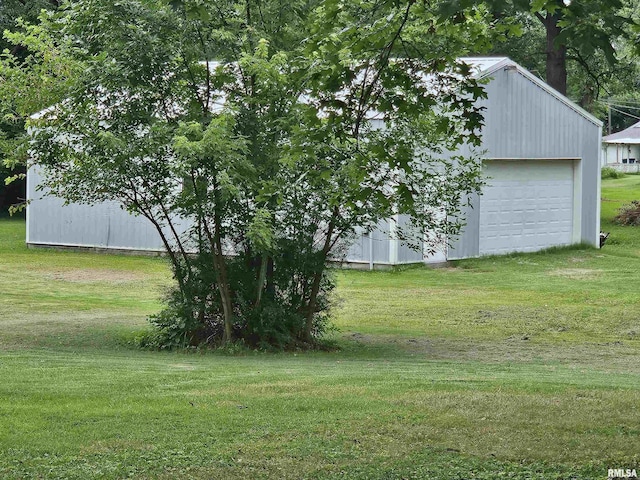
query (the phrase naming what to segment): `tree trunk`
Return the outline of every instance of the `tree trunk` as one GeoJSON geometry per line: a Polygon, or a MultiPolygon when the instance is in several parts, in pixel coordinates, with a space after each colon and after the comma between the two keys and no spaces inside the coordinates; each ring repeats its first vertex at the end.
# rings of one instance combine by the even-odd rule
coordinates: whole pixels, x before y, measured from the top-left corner
{"type": "Polygon", "coordinates": [[[543,21],[546,31],[546,80],[549,85],[563,95],[567,95],[567,72],[566,63],[567,49],[566,45],[556,43],[556,40],[561,31],[561,27],[557,26],[560,19],[558,14],[551,15],[547,13],[546,17],[543,17],[543,21]]]}
{"type": "Polygon", "coordinates": [[[276,291],[275,287],[274,276],[274,261],[273,257],[269,256],[267,265],[266,288],[265,292],[270,299],[274,299],[276,291]]]}
{"type": "Polygon", "coordinates": [[[595,90],[592,85],[586,85],[584,88],[584,92],[579,102],[580,106],[588,111],[593,111],[593,107],[596,99],[595,90]]]}
{"type": "Polygon", "coordinates": [[[214,271],[223,310],[223,320],[224,326],[223,343],[229,343],[232,339],[233,313],[231,290],[228,281],[226,266],[226,262],[224,258],[221,239],[219,214],[214,214],[214,230],[213,235],[208,227],[206,221],[203,224],[205,232],[211,246],[211,250],[213,254],[213,261],[214,271]]]}
{"type": "Polygon", "coordinates": [[[220,294],[223,308],[224,322],[224,330],[223,343],[229,343],[232,339],[233,313],[231,291],[228,280],[226,265],[226,261],[223,254],[223,250],[221,238],[221,221],[216,202],[214,217],[214,243],[213,247],[214,253],[214,258],[217,264],[217,273],[218,287],[220,294]]]}
{"type": "Polygon", "coordinates": [[[256,298],[254,306],[256,308],[260,305],[265,284],[267,276],[268,264],[269,259],[267,254],[263,253],[261,257],[259,270],[258,273],[258,277],[256,293],[256,298]]]}
{"type": "MultiPolygon", "coordinates": [[[[218,185],[214,183],[214,199],[215,203],[214,208],[214,229],[213,234],[209,227],[202,208],[198,208],[198,213],[213,255],[213,261],[214,271],[222,305],[224,326],[223,343],[229,343],[232,339],[233,329],[233,306],[230,287],[228,281],[226,266],[226,261],[224,257],[222,243],[222,225],[219,210],[219,206],[218,185]]],[[[191,172],[191,177],[196,197],[198,197],[198,189],[196,180],[193,172],[191,172]]]]}
{"type": "Polygon", "coordinates": [[[232,325],[233,327],[233,311],[231,295],[227,275],[225,261],[221,251],[217,251],[214,255],[217,263],[218,281],[218,287],[220,294],[223,308],[224,322],[224,328],[223,343],[227,343],[231,342],[233,334],[232,325]]]}
{"type": "Polygon", "coordinates": [[[312,338],[313,324],[313,320],[317,304],[317,297],[319,293],[321,282],[325,267],[327,257],[332,244],[332,238],[334,231],[336,225],[335,225],[339,212],[338,208],[334,206],[332,217],[329,223],[327,232],[323,248],[321,252],[321,258],[322,262],[318,271],[315,273],[306,313],[305,338],[306,341],[310,342],[312,338]]]}

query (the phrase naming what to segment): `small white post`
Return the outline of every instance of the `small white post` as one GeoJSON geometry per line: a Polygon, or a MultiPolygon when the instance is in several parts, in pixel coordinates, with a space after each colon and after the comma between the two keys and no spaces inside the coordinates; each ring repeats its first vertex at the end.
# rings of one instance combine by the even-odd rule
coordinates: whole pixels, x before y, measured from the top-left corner
{"type": "Polygon", "coordinates": [[[374,268],[374,254],[373,250],[374,246],[373,237],[373,231],[372,231],[370,232],[369,233],[369,248],[370,252],[369,259],[369,270],[373,270],[374,268]]]}
{"type": "Polygon", "coordinates": [[[389,236],[390,240],[389,251],[389,263],[392,265],[398,265],[398,246],[399,242],[397,236],[400,218],[399,214],[394,214],[392,218],[389,221],[389,236]]]}

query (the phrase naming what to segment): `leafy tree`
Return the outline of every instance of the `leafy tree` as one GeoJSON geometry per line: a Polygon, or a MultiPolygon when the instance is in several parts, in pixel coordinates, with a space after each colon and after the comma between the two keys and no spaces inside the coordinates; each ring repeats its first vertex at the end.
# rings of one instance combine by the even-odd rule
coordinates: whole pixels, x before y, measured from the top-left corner
{"type": "MultiPolygon", "coordinates": [[[[640,66],[637,61],[635,30],[638,23],[639,3],[635,0],[624,0],[617,14],[624,33],[617,36],[614,29],[606,30],[606,24],[600,24],[596,14],[587,17],[584,21],[595,23],[589,28],[600,28],[607,34],[610,47],[615,47],[615,63],[608,59],[604,48],[587,48],[589,45],[581,45],[577,39],[570,38],[566,48],[566,94],[590,112],[604,120],[608,131],[618,131],[627,127],[636,122],[637,110],[631,110],[631,116],[620,111],[629,111],[625,104],[633,108],[638,106],[637,90],[640,83],[640,66]],[[609,103],[613,103],[613,109],[608,108],[609,103]]],[[[544,76],[547,66],[547,34],[544,24],[526,9],[516,10],[512,4],[502,4],[494,14],[501,17],[500,22],[514,21],[522,27],[522,33],[496,43],[490,51],[496,54],[506,54],[540,76],[544,76]]],[[[592,3],[581,2],[581,7],[592,3]]]]}
{"type": "MultiPolygon", "coordinates": [[[[599,114],[601,118],[606,119],[606,127],[608,131],[613,132],[625,129],[638,121],[640,102],[640,94],[638,90],[640,86],[640,64],[637,59],[638,51],[637,41],[630,35],[616,40],[616,51],[619,61],[615,67],[613,73],[602,82],[601,96],[606,99],[599,104],[600,108],[599,114]]],[[[640,19],[640,3],[636,0],[627,0],[621,12],[621,16],[630,17],[637,26],[640,19]]]]}
{"type": "Polygon", "coordinates": [[[251,344],[283,347],[315,341],[325,328],[333,283],[326,264],[339,253],[357,228],[370,228],[394,214],[411,215],[412,223],[398,234],[409,241],[426,229],[454,236],[463,224],[458,214],[469,195],[480,188],[478,159],[473,156],[450,156],[461,144],[478,145],[482,115],[476,101],[485,94],[466,65],[457,62],[455,57],[487,41],[486,9],[464,9],[453,19],[442,18],[425,3],[384,0],[325,1],[318,5],[307,1],[219,2],[147,0],[120,2],[89,0],[69,4],[62,12],[41,16],[42,25],[12,36],[13,43],[35,45],[38,53],[26,62],[5,55],[0,72],[6,88],[23,89],[32,81],[49,82],[60,102],[31,121],[33,162],[46,171],[45,188],[71,202],[92,204],[112,199],[152,222],[165,244],[178,286],[169,296],[167,309],[152,320],[161,330],[157,343],[166,346],[242,339],[251,344]],[[50,50],[64,57],[50,65],[50,50]]]}
{"type": "MultiPolygon", "coordinates": [[[[57,0],[32,0],[28,1],[22,0],[4,0],[0,5],[0,32],[7,30],[14,30],[19,18],[30,23],[36,23],[41,10],[52,10],[58,8],[61,3],[57,0]]],[[[24,45],[16,45],[4,39],[0,39],[0,52],[6,48],[11,48],[14,54],[22,54],[26,53],[24,45]]]]}
{"type": "Polygon", "coordinates": [[[609,65],[616,62],[615,49],[612,43],[615,38],[625,34],[624,26],[630,21],[618,15],[623,5],[620,0],[594,0],[581,2],[565,0],[534,0],[533,2],[525,1],[516,2],[515,7],[523,11],[529,10],[544,26],[546,34],[546,78],[548,83],[557,90],[566,95],[567,91],[567,55],[572,55],[575,60],[588,69],[588,59],[597,51],[601,51],[609,65]]]}
{"type": "MultiPolygon", "coordinates": [[[[531,45],[539,45],[538,41],[543,40],[545,58],[544,67],[547,83],[564,95],[568,94],[567,85],[568,65],[570,61],[574,62],[597,83],[601,81],[599,69],[594,69],[594,63],[600,66],[604,64],[613,65],[617,62],[615,44],[620,37],[628,38],[634,33],[629,30],[635,23],[622,0],[588,0],[582,1],[560,0],[488,0],[481,2],[487,5],[496,19],[507,25],[521,24],[527,34],[524,38],[525,42],[512,44],[510,50],[515,53],[514,58],[520,58],[514,45],[520,45],[528,54],[523,58],[531,57],[531,45]],[[536,23],[541,29],[535,28],[536,23]]],[[[449,15],[458,10],[479,3],[475,0],[459,0],[443,4],[443,14],[449,15]]]]}
{"type": "MultiPolygon", "coordinates": [[[[573,99],[584,108],[603,119],[607,117],[606,105],[600,102],[602,98],[616,97],[618,101],[633,100],[640,76],[632,43],[624,37],[613,39],[616,46],[616,63],[612,65],[606,59],[601,51],[594,51],[591,55],[582,57],[576,56],[571,48],[567,53],[567,96],[573,99]]],[[[489,53],[509,56],[539,77],[544,77],[546,68],[546,34],[543,26],[535,17],[519,12],[515,17],[522,28],[521,34],[496,43],[489,53]]],[[[614,115],[614,125],[620,120],[614,115]]]]}
{"type": "MultiPolygon", "coordinates": [[[[16,139],[24,135],[24,122],[21,117],[5,112],[0,119],[0,215],[8,206],[17,204],[20,198],[25,197],[25,188],[23,176],[24,172],[21,166],[16,166],[16,154],[15,150],[17,143],[16,139]]],[[[3,0],[0,4],[0,52],[10,48],[13,56],[23,59],[28,55],[29,51],[25,45],[12,43],[1,34],[6,30],[13,30],[20,27],[26,22],[35,23],[39,14],[42,9],[53,9],[58,7],[58,0],[34,0],[30,1],[18,0],[3,0]]]]}

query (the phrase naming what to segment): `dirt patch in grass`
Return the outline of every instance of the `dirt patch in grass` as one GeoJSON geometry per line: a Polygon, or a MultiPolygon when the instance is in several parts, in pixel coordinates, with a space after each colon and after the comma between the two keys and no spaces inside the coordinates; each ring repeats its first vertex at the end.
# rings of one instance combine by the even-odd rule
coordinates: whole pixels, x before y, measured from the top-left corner
{"type": "Polygon", "coordinates": [[[196,370],[197,367],[191,364],[181,363],[178,363],[174,364],[170,364],[169,367],[179,370],[187,370],[189,371],[196,370]]]}
{"type": "Polygon", "coordinates": [[[635,337],[629,336],[622,341],[610,342],[595,342],[575,344],[566,342],[550,343],[539,343],[523,337],[515,337],[493,341],[448,339],[450,338],[402,337],[352,333],[344,336],[347,339],[364,345],[396,348],[413,356],[421,357],[433,360],[474,361],[485,363],[502,363],[506,362],[559,364],[575,368],[595,368],[602,371],[617,372],[640,371],[639,344],[635,337]]]}
{"type": "Polygon", "coordinates": [[[128,283],[137,282],[146,278],[144,274],[134,272],[111,269],[74,269],[70,270],[64,270],[56,271],[46,274],[45,277],[54,280],[76,283],[95,283],[99,282],[118,283],[128,283]]]}
{"type": "Polygon", "coordinates": [[[571,257],[568,259],[570,263],[581,263],[585,262],[586,259],[582,257],[571,257]]]}
{"type": "Polygon", "coordinates": [[[581,268],[567,268],[563,269],[557,269],[550,272],[550,275],[563,277],[567,278],[578,279],[592,279],[598,277],[602,273],[600,270],[581,268]]]}

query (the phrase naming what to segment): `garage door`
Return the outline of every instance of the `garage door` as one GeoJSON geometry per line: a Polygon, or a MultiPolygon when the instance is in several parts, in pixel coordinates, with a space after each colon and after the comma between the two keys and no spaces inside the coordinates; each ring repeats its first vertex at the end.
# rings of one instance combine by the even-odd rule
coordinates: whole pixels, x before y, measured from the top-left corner
{"type": "Polygon", "coordinates": [[[516,251],[535,251],[554,246],[571,244],[573,237],[574,199],[574,174],[572,161],[531,161],[486,161],[484,166],[488,184],[484,187],[480,202],[480,230],[479,249],[481,255],[506,253],[516,251]]]}

